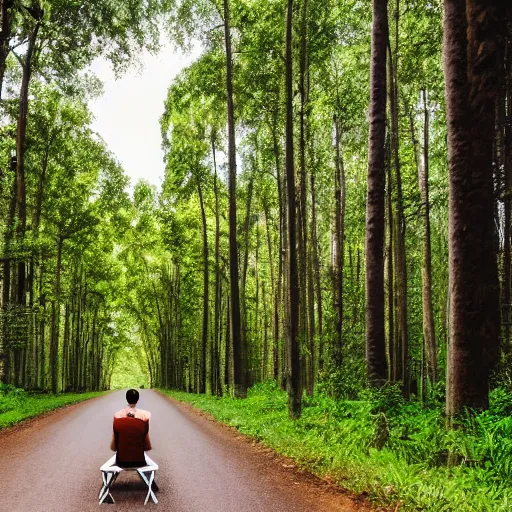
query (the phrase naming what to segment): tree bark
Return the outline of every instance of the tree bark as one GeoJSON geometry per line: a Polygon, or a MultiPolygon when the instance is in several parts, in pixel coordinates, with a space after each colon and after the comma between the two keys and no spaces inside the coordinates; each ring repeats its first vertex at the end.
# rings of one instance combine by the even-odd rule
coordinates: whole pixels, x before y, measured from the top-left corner
{"type": "Polygon", "coordinates": [[[424,101],[423,144],[423,154],[419,149],[419,144],[416,136],[413,116],[410,112],[411,132],[415,152],[421,203],[421,212],[423,223],[423,253],[422,276],[422,295],[423,329],[427,371],[427,376],[431,384],[437,382],[437,353],[432,296],[432,278],[431,245],[430,213],[428,177],[429,173],[429,115],[426,90],[422,92],[424,101]]]}
{"type": "Polygon", "coordinates": [[[508,7],[506,17],[508,24],[505,66],[507,107],[505,114],[504,147],[504,161],[506,181],[507,186],[506,191],[507,194],[505,204],[508,205],[508,235],[505,239],[507,245],[509,249],[509,259],[507,268],[508,278],[508,296],[506,302],[508,324],[505,339],[505,352],[510,352],[510,326],[512,322],[511,308],[511,289],[512,285],[511,270],[512,260],[510,255],[512,242],[512,235],[510,225],[512,221],[512,8],[508,7]]]}
{"type": "MultiPolygon", "coordinates": [[[[274,112],[274,117],[272,127],[273,145],[274,155],[276,166],[276,182],[278,195],[279,219],[279,236],[278,259],[278,269],[277,288],[275,292],[274,303],[274,348],[273,352],[274,370],[274,380],[279,381],[282,375],[283,361],[280,357],[279,345],[280,339],[280,329],[279,306],[283,293],[284,256],[283,254],[284,250],[285,224],[286,214],[284,206],[284,195],[282,189],[281,166],[279,146],[277,138],[277,112],[274,112]]],[[[283,327],[282,336],[284,337],[285,332],[283,327]]],[[[283,320],[285,315],[281,315],[283,320]]]]}
{"type": "MultiPolygon", "coordinates": [[[[309,349],[314,341],[308,328],[307,271],[308,239],[307,226],[308,222],[307,215],[307,186],[306,139],[307,133],[306,128],[308,109],[308,91],[306,78],[308,61],[307,19],[308,13],[308,0],[302,0],[301,13],[299,68],[299,90],[300,94],[299,129],[299,165],[300,169],[298,210],[299,214],[298,245],[299,291],[299,339],[304,340],[309,349]]],[[[306,374],[305,382],[308,393],[312,394],[314,376],[312,371],[311,360],[314,355],[310,348],[309,369],[306,374]]]]}
{"type": "Polygon", "coordinates": [[[324,364],[323,322],[322,293],[320,277],[320,263],[318,243],[317,230],[316,196],[315,173],[313,168],[310,174],[311,210],[311,234],[312,256],[312,264],[314,268],[314,286],[316,289],[316,303],[318,322],[317,331],[319,340],[318,355],[318,369],[323,372],[324,364]]]}
{"type": "Polygon", "coordinates": [[[215,206],[215,289],[214,336],[216,351],[217,374],[218,378],[217,395],[222,396],[221,374],[220,357],[220,344],[221,336],[219,332],[221,323],[221,302],[222,298],[221,287],[220,264],[220,215],[219,204],[218,181],[215,141],[216,135],[212,130],[211,140],[213,161],[214,169],[214,184],[215,206]]]}
{"type": "Polygon", "coordinates": [[[263,206],[265,218],[267,244],[268,260],[270,269],[271,291],[271,300],[273,301],[274,309],[273,321],[274,323],[273,327],[274,337],[274,341],[272,349],[272,361],[273,371],[272,373],[275,380],[277,380],[276,369],[276,357],[278,357],[277,348],[277,340],[276,329],[278,333],[278,326],[276,327],[279,320],[277,310],[278,306],[276,298],[276,291],[275,274],[273,256],[269,212],[269,207],[266,198],[263,202],[263,206]]]}
{"type": "MultiPolygon", "coordinates": [[[[41,24],[40,18],[36,23],[35,27],[29,39],[27,51],[23,67],[22,80],[20,94],[20,105],[17,129],[16,151],[17,155],[16,178],[17,176],[17,197],[18,217],[19,223],[16,229],[23,241],[26,230],[26,197],[25,168],[24,163],[26,139],[28,108],[28,100],[29,88],[32,71],[33,57],[38,34],[41,24]]],[[[23,309],[26,305],[26,265],[25,261],[19,261],[18,265],[17,286],[17,304],[23,309]]],[[[15,355],[19,355],[17,350],[15,355]]]]}
{"type": "Polygon", "coordinates": [[[393,204],[393,184],[392,171],[390,159],[390,138],[388,133],[386,142],[385,157],[385,163],[387,174],[386,201],[386,214],[388,230],[387,261],[386,260],[387,282],[387,307],[388,315],[387,319],[388,325],[387,337],[389,362],[389,378],[392,382],[396,382],[400,377],[400,360],[398,343],[395,334],[395,316],[394,271],[394,227],[393,204]]]}
{"type": "Polygon", "coordinates": [[[405,397],[409,397],[410,391],[409,362],[409,346],[407,316],[407,271],[405,242],[406,234],[406,223],[404,211],[400,160],[399,155],[399,117],[398,80],[399,22],[399,11],[400,1],[396,0],[394,15],[395,27],[395,41],[393,54],[389,42],[389,64],[390,70],[389,77],[391,132],[391,154],[396,180],[396,213],[395,228],[396,238],[394,246],[395,250],[395,273],[396,283],[395,288],[397,309],[396,324],[396,333],[400,351],[400,374],[399,378],[402,382],[402,389],[405,397]]]}
{"type": "Polygon", "coordinates": [[[246,363],[243,359],[244,349],[241,335],[239,285],[236,212],[236,154],[235,123],[233,93],[231,37],[230,26],[230,0],[223,0],[224,14],[224,24],[226,59],[226,88],[227,92],[228,132],[229,190],[229,249],[231,301],[231,335],[233,342],[234,382],[234,396],[243,399],[247,393],[247,388],[245,370],[246,363]]]}
{"type": "Polygon", "coordinates": [[[290,314],[289,331],[289,348],[290,368],[288,388],[288,408],[290,418],[295,419],[299,418],[301,414],[302,398],[300,367],[300,359],[298,333],[299,313],[299,279],[297,266],[296,239],[296,207],[295,184],[293,131],[293,67],[292,44],[293,0],[288,0],[287,9],[286,32],[286,56],[285,60],[286,76],[286,168],[288,211],[289,291],[290,314]]]}
{"type": "Polygon", "coordinates": [[[58,389],[58,356],[59,334],[60,306],[61,273],[62,261],[62,249],[64,240],[62,236],[59,236],[57,242],[57,258],[55,278],[55,299],[52,305],[52,323],[51,328],[50,351],[51,384],[52,393],[57,393],[58,389]]]}
{"type": "Polygon", "coordinates": [[[254,179],[255,171],[251,169],[247,190],[246,207],[244,223],[244,251],[242,272],[240,297],[241,317],[242,321],[241,323],[242,357],[244,364],[245,379],[246,386],[250,386],[250,372],[251,364],[249,356],[249,351],[248,334],[250,330],[248,319],[247,298],[247,291],[246,287],[250,247],[249,249],[252,204],[254,185],[254,179]]]}
{"type": "Polygon", "coordinates": [[[197,186],[200,204],[203,234],[203,317],[202,340],[201,378],[200,393],[206,393],[207,371],[207,355],[208,333],[209,292],[209,267],[208,262],[209,256],[208,245],[207,222],[201,186],[198,180],[197,186]]]}
{"type": "Polygon", "coordinates": [[[372,386],[380,386],[386,381],[387,369],[385,351],[384,318],[384,264],[383,253],[384,231],[385,143],[386,103],[386,50],[388,37],[387,0],[373,0],[373,11],[371,57],[371,80],[369,152],[367,203],[366,218],[366,354],[368,379],[372,386]]]}
{"type": "Polygon", "coordinates": [[[16,145],[17,161],[16,173],[17,179],[17,187],[18,217],[20,221],[20,229],[23,234],[26,228],[26,195],[25,176],[24,159],[28,110],[28,101],[29,87],[32,74],[33,56],[39,30],[42,22],[38,20],[28,42],[28,47],[23,68],[21,89],[20,92],[20,107],[17,128],[17,141],[16,145]]]}
{"type": "Polygon", "coordinates": [[[335,160],[336,164],[335,181],[335,209],[336,213],[335,224],[335,242],[336,252],[334,272],[334,279],[335,287],[334,291],[336,314],[336,322],[335,326],[336,334],[336,342],[333,350],[335,368],[341,368],[343,357],[343,290],[344,248],[345,226],[346,192],[345,173],[341,147],[341,121],[335,113],[334,120],[336,157],[335,160]]]}
{"type": "Polygon", "coordinates": [[[496,360],[499,337],[499,292],[494,229],[494,209],[492,164],[493,155],[494,112],[496,93],[497,66],[496,57],[497,1],[467,0],[444,0],[444,67],[447,111],[449,175],[449,229],[450,337],[448,356],[448,383],[446,409],[448,417],[453,418],[467,407],[481,409],[488,408],[489,374],[496,360]]]}
{"type": "MultiPolygon", "coordinates": [[[[11,286],[11,261],[10,246],[13,235],[14,222],[17,196],[16,191],[17,182],[15,175],[12,184],[10,204],[4,237],[4,249],[5,259],[3,263],[2,296],[2,308],[4,312],[4,318],[2,327],[3,333],[2,339],[6,340],[8,336],[8,326],[9,318],[8,313],[10,300],[11,286]]],[[[10,348],[2,343],[0,346],[0,382],[7,383],[9,379],[10,367],[10,348]]],[[[15,174],[16,162],[16,157],[11,157],[11,170],[15,174]]]]}

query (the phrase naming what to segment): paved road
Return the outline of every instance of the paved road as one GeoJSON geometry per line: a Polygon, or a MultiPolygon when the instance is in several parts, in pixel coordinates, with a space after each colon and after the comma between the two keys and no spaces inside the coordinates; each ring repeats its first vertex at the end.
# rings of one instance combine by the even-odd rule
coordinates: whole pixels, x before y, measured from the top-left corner
{"type": "MultiPolygon", "coordinates": [[[[142,390],[138,407],[152,411],[150,431],[154,448],[149,454],[161,467],[157,474],[159,504],[142,505],[146,492],[136,474],[131,472],[122,473],[111,491],[117,503],[100,505],[107,510],[144,510],[155,506],[170,512],[322,512],[369,510],[366,506],[321,484],[312,477],[299,474],[269,452],[257,447],[230,430],[151,390],[142,390]]],[[[112,454],[109,449],[113,413],[125,405],[124,390],[69,407],[10,430],[0,433],[0,512],[75,512],[98,511],[97,497],[101,482],[99,468],[112,454]]]]}

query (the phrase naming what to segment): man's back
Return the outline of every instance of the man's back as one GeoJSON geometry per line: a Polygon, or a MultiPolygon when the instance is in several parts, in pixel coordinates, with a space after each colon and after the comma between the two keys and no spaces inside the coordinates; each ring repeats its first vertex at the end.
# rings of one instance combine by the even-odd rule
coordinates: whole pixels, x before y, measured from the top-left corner
{"type": "Polygon", "coordinates": [[[140,467],[146,465],[145,456],[144,452],[152,449],[149,437],[149,426],[150,412],[136,408],[139,399],[139,395],[138,391],[134,389],[129,389],[126,394],[128,405],[114,414],[113,431],[111,445],[111,449],[116,451],[116,464],[120,467],[140,467]]]}

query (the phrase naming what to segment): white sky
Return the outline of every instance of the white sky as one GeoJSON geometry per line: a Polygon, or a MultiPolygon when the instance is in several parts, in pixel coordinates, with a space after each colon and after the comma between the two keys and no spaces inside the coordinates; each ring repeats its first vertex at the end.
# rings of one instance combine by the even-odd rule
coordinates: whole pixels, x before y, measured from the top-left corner
{"type": "Polygon", "coordinates": [[[194,61],[200,54],[200,47],[196,46],[188,56],[176,51],[169,44],[165,44],[157,56],[144,52],[140,60],[141,66],[130,69],[116,80],[108,62],[104,60],[96,60],[91,68],[104,83],[104,95],[88,104],[95,117],[92,128],[100,134],[120,162],[131,181],[131,188],[141,177],[159,187],[162,182],[165,168],[163,158],[159,120],[163,112],[167,91],[174,77],[185,67],[194,61]]]}

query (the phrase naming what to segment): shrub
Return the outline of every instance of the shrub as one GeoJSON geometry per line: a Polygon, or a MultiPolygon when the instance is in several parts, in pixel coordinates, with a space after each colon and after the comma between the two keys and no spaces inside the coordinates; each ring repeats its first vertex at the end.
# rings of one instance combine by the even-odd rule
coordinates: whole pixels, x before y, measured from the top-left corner
{"type": "Polygon", "coordinates": [[[28,398],[27,393],[23,389],[17,388],[11,385],[0,384],[0,414],[10,411],[14,410],[23,406],[28,398]]]}

